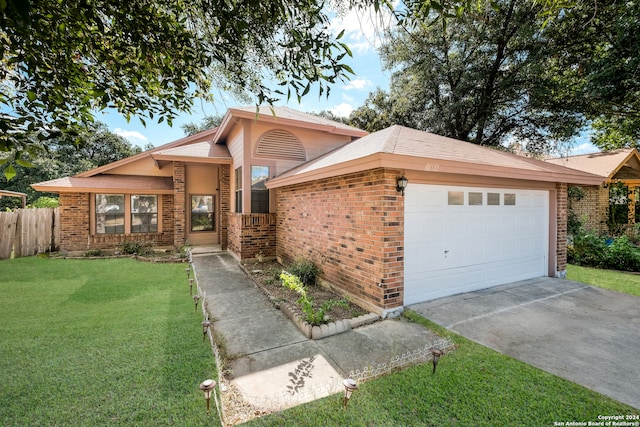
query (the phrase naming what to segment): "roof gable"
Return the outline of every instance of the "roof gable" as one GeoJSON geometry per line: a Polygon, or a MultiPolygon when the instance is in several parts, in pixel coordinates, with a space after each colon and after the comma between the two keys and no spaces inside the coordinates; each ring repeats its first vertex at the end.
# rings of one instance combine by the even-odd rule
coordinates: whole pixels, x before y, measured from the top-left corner
{"type": "Polygon", "coordinates": [[[214,128],[165,144],[160,146],[120,160],[118,161],[107,164],[76,175],[78,177],[90,177],[100,174],[107,173],[111,170],[152,156],[156,153],[161,153],[179,147],[185,147],[192,144],[196,144],[205,141],[211,141],[214,137],[218,130],[218,128],[214,128]]]}
{"type": "Polygon", "coordinates": [[[251,107],[240,107],[228,109],[219,128],[219,130],[214,139],[214,143],[222,143],[228,135],[235,123],[235,119],[246,119],[275,124],[317,130],[334,134],[350,136],[355,138],[364,136],[369,133],[362,130],[342,123],[331,120],[312,114],[306,113],[282,106],[263,106],[257,107],[253,106],[251,107]]]}

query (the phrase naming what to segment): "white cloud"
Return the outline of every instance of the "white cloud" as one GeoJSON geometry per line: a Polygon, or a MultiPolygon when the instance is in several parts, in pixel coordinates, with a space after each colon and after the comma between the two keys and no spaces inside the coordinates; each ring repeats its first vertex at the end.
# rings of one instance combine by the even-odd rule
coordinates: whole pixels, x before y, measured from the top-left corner
{"type": "Polygon", "coordinates": [[[349,82],[344,88],[344,90],[361,90],[373,86],[373,82],[371,80],[365,79],[354,79],[349,82]]]}
{"type": "Polygon", "coordinates": [[[346,103],[342,103],[329,110],[335,115],[341,117],[348,117],[354,109],[350,104],[346,103]]]}
{"type": "Polygon", "coordinates": [[[126,130],[119,128],[115,128],[112,132],[126,139],[131,143],[143,146],[149,142],[148,138],[139,132],[135,131],[126,130]]]}
{"type": "Polygon", "coordinates": [[[350,10],[345,14],[341,14],[332,20],[331,27],[336,34],[345,29],[345,34],[343,38],[352,51],[359,53],[364,53],[372,49],[377,49],[383,42],[386,31],[392,28],[395,22],[391,12],[383,7],[381,12],[378,14],[372,6],[364,8],[350,10]]]}

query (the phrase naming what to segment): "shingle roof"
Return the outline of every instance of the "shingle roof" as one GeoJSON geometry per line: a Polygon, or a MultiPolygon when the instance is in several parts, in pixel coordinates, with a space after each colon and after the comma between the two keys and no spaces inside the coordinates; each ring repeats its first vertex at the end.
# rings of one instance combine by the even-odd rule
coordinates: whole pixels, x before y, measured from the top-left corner
{"type": "Polygon", "coordinates": [[[364,137],[337,149],[318,159],[308,162],[277,177],[267,185],[271,188],[296,182],[315,179],[321,175],[327,175],[328,171],[348,167],[365,168],[402,165],[406,169],[425,171],[423,170],[464,174],[528,179],[551,182],[567,182],[600,184],[602,180],[596,176],[537,160],[425,132],[396,125],[364,137]]]}
{"type": "Polygon", "coordinates": [[[547,159],[546,162],[571,168],[587,172],[601,176],[605,178],[611,178],[620,167],[629,157],[635,150],[631,148],[621,149],[604,152],[573,156],[559,158],[547,159]]]}
{"type": "Polygon", "coordinates": [[[166,159],[170,158],[174,159],[187,158],[214,159],[219,160],[233,160],[226,146],[218,144],[214,144],[208,141],[207,141],[187,145],[158,150],[150,154],[155,158],[162,158],[166,159]]]}

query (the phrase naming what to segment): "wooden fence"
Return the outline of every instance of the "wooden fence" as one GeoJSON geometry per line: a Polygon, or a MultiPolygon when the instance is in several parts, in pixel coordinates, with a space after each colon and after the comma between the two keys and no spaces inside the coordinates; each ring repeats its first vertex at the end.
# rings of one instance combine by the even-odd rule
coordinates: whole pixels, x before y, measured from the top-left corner
{"type": "Polygon", "coordinates": [[[60,243],[59,208],[40,208],[36,209],[18,209],[12,212],[0,212],[0,259],[7,259],[13,257],[19,257],[32,256],[38,253],[50,252],[58,249],[60,243]]]}

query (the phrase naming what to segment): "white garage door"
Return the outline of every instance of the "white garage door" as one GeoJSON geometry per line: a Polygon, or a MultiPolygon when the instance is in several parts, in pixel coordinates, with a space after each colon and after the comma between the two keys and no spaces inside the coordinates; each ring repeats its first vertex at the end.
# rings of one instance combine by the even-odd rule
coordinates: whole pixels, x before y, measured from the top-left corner
{"type": "Polygon", "coordinates": [[[410,184],[405,193],[405,305],[521,280],[544,276],[548,273],[548,260],[549,191],[444,186],[415,184],[410,184]]]}

